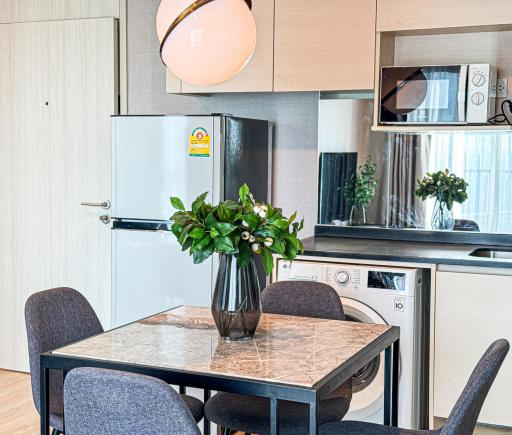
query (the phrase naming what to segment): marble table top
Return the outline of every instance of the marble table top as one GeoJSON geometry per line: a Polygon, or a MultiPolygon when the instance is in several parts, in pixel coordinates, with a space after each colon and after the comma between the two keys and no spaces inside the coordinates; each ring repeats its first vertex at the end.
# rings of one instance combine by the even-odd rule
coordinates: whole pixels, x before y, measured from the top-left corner
{"type": "Polygon", "coordinates": [[[335,370],[362,352],[391,330],[390,326],[290,316],[263,314],[254,339],[245,341],[227,342],[220,338],[209,309],[196,307],[183,306],[104,333],[54,351],[53,354],[176,370],[186,372],[246,379],[311,388],[335,370]]]}

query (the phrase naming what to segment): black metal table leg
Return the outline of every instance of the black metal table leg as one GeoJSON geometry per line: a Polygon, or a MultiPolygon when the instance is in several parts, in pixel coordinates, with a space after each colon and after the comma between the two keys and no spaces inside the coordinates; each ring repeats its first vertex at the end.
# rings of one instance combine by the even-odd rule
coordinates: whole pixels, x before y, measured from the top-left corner
{"type": "Polygon", "coordinates": [[[270,400],[270,434],[273,435],[278,435],[279,433],[279,410],[278,401],[275,397],[271,397],[270,400]]]}
{"type": "Polygon", "coordinates": [[[41,435],[48,435],[50,427],[49,424],[49,369],[41,363],[40,370],[40,431],[41,435]]]}
{"type": "Polygon", "coordinates": [[[319,411],[318,396],[317,398],[316,396],[314,401],[310,403],[309,427],[309,434],[312,435],[318,435],[318,415],[319,411]]]}
{"type": "Polygon", "coordinates": [[[397,428],[398,424],[398,411],[399,389],[399,361],[400,357],[399,348],[399,340],[396,340],[392,346],[392,359],[393,363],[392,374],[392,383],[391,385],[392,389],[391,393],[392,397],[391,410],[391,425],[397,428]]]}
{"type": "Polygon", "coordinates": [[[391,346],[385,349],[385,364],[384,387],[384,417],[383,421],[384,425],[389,426],[391,422],[390,417],[391,413],[390,410],[391,402],[390,398],[391,394],[391,372],[392,368],[391,361],[391,346]]]}
{"type": "Polygon", "coordinates": [[[385,350],[385,374],[384,397],[384,425],[397,427],[398,423],[398,415],[399,367],[399,340],[397,340],[385,350]]]}
{"type": "MultiPolygon", "coordinates": [[[[206,418],[206,415],[204,415],[203,420],[203,424],[204,426],[203,431],[203,435],[210,435],[211,429],[210,421],[206,418]]],[[[206,402],[210,399],[211,395],[211,390],[205,389],[204,392],[204,403],[206,406],[206,402]]]]}

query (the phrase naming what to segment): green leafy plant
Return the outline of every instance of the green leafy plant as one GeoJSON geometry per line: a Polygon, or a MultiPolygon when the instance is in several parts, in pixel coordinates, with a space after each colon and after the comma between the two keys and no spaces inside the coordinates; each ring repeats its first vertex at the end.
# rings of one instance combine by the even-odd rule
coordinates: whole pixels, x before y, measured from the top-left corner
{"type": "Polygon", "coordinates": [[[463,178],[458,177],[447,169],[431,173],[427,173],[422,180],[418,180],[418,186],[414,193],[424,201],[428,198],[434,198],[441,204],[445,204],[448,210],[452,210],[454,202],[461,203],[467,200],[468,196],[467,192],[468,184],[463,178]]]}
{"type": "Polygon", "coordinates": [[[296,223],[297,211],[289,218],[284,217],[281,209],[256,201],[251,193],[246,183],[239,188],[239,201],[228,200],[221,202],[215,206],[205,202],[208,192],[202,194],[191,204],[191,210],[186,210],[182,201],[176,197],[171,197],[171,204],[177,210],[171,218],[172,224],[172,230],[184,252],[188,250],[195,264],[203,262],[215,252],[223,254],[236,256],[239,267],[247,267],[254,255],[261,255],[266,275],[271,275],[274,266],[272,253],[278,254],[287,260],[292,260],[305,249],[297,234],[303,227],[303,220],[296,223]]]}
{"type": "Polygon", "coordinates": [[[358,170],[345,185],[344,190],[344,196],[350,204],[361,208],[365,208],[369,206],[375,195],[377,183],[375,178],[376,166],[370,155],[364,164],[365,165],[360,166],[358,170]]]}

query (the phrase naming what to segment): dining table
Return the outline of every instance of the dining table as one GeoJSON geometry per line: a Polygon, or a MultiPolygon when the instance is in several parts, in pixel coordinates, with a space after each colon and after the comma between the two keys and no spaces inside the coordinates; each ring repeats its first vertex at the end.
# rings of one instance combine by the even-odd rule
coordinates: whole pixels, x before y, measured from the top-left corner
{"type": "MultiPolygon", "coordinates": [[[[268,398],[270,405],[270,434],[279,434],[279,402],[283,400],[303,403],[309,406],[309,434],[319,434],[319,402],[357,373],[363,367],[384,352],[385,356],[384,395],[384,425],[397,426],[398,416],[399,329],[395,326],[262,313],[254,338],[240,341],[227,341],[220,337],[209,308],[181,306],[169,310],[42,354],[40,358],[40,394],[41,434],[48,435],[50,402],[49,379],[51,370],[60,370],[65,375],[76,367],[92,367],[125,371],[159,378],[169,384],[203,389],[207,400],[211,391],[222,391],[268,398]]],[[[209,423],[206,421],[204,433],[209,434],[209,423]]]]}

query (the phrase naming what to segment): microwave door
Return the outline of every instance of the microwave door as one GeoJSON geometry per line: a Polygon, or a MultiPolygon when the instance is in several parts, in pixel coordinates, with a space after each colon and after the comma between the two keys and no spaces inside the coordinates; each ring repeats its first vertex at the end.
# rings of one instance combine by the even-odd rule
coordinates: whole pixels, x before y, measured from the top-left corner
{"type": "Polygon", "coordinates": [[[402,67],[393,67],[383,68],[382,77],[381,122],[393,124],[455,124],[465,122],[465,96],[467,81],[467,65],[460,65],[456,66],[402,67]]]}

